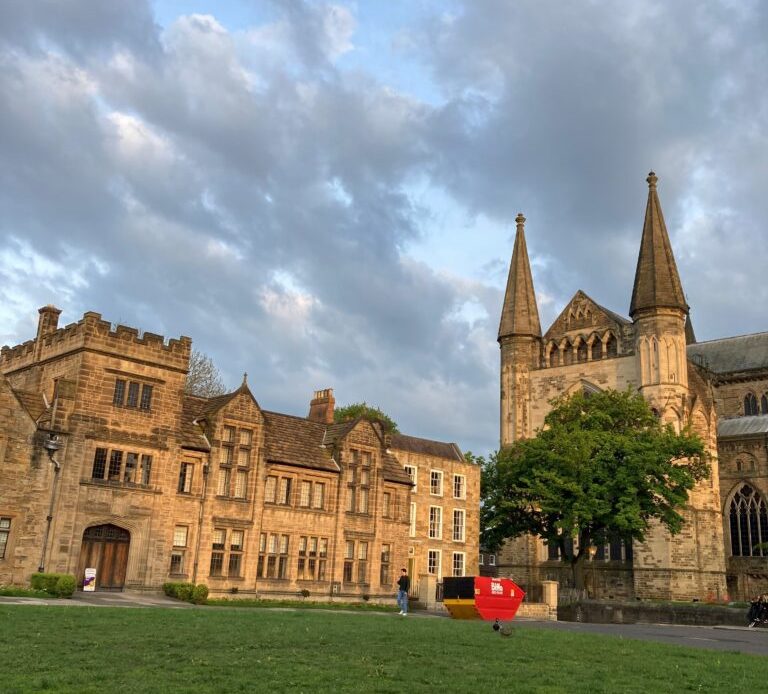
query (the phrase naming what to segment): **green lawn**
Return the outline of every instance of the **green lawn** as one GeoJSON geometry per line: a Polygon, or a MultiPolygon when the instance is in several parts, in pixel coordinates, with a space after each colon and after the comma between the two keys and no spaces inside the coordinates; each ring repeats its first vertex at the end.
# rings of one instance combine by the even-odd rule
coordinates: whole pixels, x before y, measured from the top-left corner
{"type": "Polygon", "coordinates": [[[764,691],[768,679],[768,658],[665,646],[659,644],[518,627],[510,638],[501,638],[485,623],[367,613],[217,609],[142,609],[41,606],[0,606],[0,690],[3,694],[46,691],[111,694],[134,692],[399,692],[431,691],[488,693],[497,692],[705,692],[764,691]]]}

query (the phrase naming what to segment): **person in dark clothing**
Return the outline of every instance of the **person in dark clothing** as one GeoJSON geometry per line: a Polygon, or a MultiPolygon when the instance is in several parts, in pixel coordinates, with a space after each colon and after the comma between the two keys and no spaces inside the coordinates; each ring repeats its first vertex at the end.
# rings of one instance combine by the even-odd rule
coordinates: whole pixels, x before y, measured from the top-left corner
{"type": "Polygon", "coordinates": [[[407,571],[404,567],[401,572],[401,576],[398,580],[398,586],[397,603],[400,608],[400,615],[406,616],[408,611],[408,593],[410,585],[410,580],[407,573],[407,571]]]}

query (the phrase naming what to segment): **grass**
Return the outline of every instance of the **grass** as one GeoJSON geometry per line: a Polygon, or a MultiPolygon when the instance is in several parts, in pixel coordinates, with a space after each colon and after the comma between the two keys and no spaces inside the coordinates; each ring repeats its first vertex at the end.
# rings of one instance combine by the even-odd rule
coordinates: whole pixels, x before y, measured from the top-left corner
{"type": "Polygon", "coordinates": [[[90,693],[241,692],[486,692],[499,691],[549,694],[571,692],[710,692],[763,691],[768,677],[768,658],[684,648],[649,642],[518,627],[510,638],[501,638],[485,623],[365,613],[337,613],[312,611],[88,608],[55,606],[0,606],[0,690],[5,694],[32,692],[90,693]]]}
{"type": "Polygon", "coordinates": [[[326,602],[287,600],[241,599],[216,598],[207,600],[206,604],[210,606],[247,608],[276,608],[341,610],[385,612],[396,612],[400,609],[394,606],[364,602],[349,603],[345,602],[326,602]]]}
{"type": "Polygon", "coordinates": [[[9,597],[27,597],[34,598],[57,599],[57,597],[45,591],[14,586],[0,586],[0,596],[9,597]]]}

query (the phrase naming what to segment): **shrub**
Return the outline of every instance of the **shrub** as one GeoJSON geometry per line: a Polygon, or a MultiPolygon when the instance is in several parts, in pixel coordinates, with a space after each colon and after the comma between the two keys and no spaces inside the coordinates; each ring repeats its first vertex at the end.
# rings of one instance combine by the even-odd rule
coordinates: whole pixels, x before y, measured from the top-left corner
{"type": "Polygon", "coordinates": [[[68,598],[72,596],[76,587],[74,575],[64,574],[59,576],[55,586],[55,590],[54,594],[58,597],[63,598],[68,598]]]}
{"type": "Polygon", "coordinates": [[[201,605],[206,604],[209,592],[208,587],[204,584],[199,584],[193,588],[191,598],[191,603],[201,605]]]}
{"type": "Polygon", "coordinates": [[[76,585],[74,576],[70,574],[48,573],[34,573],[31,578],[31,587],[36,590],[41,590],[46,592],[51,595],[58,597],[70,597],[74,592],[76,585]]]}
{"type": "Polygon", "coordinates": [[[310,595],[310,591],[307,589],[301,589],[299,592],[300,595],[305,599],[309,597],[310,595]]]}

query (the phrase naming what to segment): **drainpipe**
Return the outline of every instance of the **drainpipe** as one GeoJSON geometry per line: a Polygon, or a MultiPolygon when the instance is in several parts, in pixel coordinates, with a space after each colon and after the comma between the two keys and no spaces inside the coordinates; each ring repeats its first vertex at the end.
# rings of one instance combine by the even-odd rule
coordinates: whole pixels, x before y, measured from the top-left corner
{"type": "Polygon", "coordinates": [[[55,434],[49,434],[43,445],[54,468],[54,478],[51,487],[51,491],[49,507],[42,545],[42,550],[38,572],[43,573],[45,569],[45,560],[46,552],[53,514],[55,499],[55,494],[61,467],[59,462],[55,458],[55,454],[60,449],[60,444],[55,434]]]}

